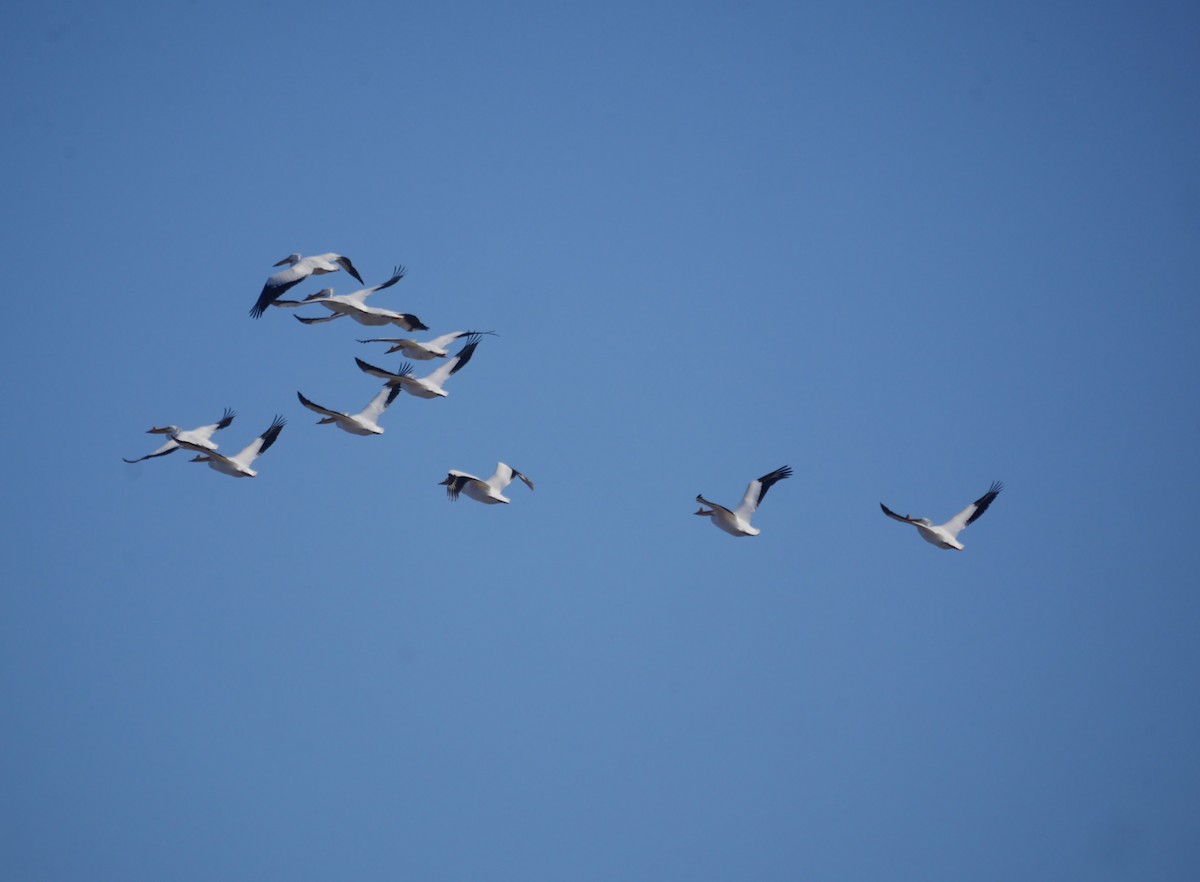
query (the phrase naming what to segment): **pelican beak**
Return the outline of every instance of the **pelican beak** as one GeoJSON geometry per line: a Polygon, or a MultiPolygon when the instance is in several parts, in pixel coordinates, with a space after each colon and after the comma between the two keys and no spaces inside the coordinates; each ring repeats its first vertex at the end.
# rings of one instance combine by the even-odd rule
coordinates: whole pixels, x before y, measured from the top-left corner
{"type": "Polygon", "coordinates": [[[706,510],[701,507],[698,511],[694,513],[694,515],[701,516],[706,516],[711,514],[711,510],[706,510]]]}
{"type": "Polygon", "coordinates": [[[449,476],[448,478],[438,483],[439,486],[447,486],[453,481],[449,476]]]}
{"type": "Polygon", "coordinates": [[[289,258],[285,258],[272,265],[278,267],[289,263],[289,258]]]}
{"type": "Polygon", "coordinates": [[[147,431],[147,433],[154,434],[164,434],[168,431],[164,428],[160,428],[154,427],[147,431]]]}
{"type": "Polygon", "coordinates": [[[197,456],[190,460],[190,462],[208,462],[209,458],[205,456],[201,455],[197,455],[197,456]]]}

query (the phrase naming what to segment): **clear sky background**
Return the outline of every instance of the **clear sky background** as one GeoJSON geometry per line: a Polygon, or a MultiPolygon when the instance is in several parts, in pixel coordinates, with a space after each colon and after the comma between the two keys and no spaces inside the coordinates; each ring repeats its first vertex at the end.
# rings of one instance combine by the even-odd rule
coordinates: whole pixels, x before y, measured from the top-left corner
{"type": "MultiPolygon", "coordinates": [[[[9,8],[1,57],[6,268],[3,585],[0,595],[0,866],[11,880],[503,879],[508,880],[1193,880],[1200,876],[1200,610],[1192,513],[1200,482],[1197,256],[1200,251],[1200,8],[1193,3],[748,3],[56,3],[9,8]],[[308,328],[282,309],[246,316],[274,262],[291,252],[343,252],[374,285],[403,263],[409,276],[372,302],[419,315],[433,330],[494,329],[440,401],[399,398],[372,439],[317,425],[295,396],[358,410],[377,389],[352,360],[398,365],[348,320],[308,328]],[[151,425],[212,423],[229,406],[239,417],[214,440],[235,453],[280,413],[290,421],[253,480],[233,480],[177,455],[126,466],[159,444],[151,425]],[[787,463],[795,469],[758,510],[759,538],[734,540],[693,515],[695,494],[736,504],[749,480],[787,463]],[[944,521],[996,481],[1007,489],[950,553],[881,515],[879,504],[944,521]],[[439,482],[452,467],[487,476],[500,459],[531,476],[536,492],[514,483],[509,507],[447,502],[439,482]]],[[[358,288],[344,273],[306,282],[292,293],[358,288]]]]}

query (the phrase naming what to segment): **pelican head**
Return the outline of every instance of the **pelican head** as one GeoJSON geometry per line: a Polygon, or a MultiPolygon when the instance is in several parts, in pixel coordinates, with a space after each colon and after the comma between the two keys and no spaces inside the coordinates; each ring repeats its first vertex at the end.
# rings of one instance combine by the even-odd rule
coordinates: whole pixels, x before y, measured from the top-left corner
{"type": "Polygon", "coordinates": [[[154,427],[147,431],[147,433],[156,434],[176,435],[180,433],[180,428],[176,426],[171,425],[164,427],[154,427]]]}
{"type": "Polygon", "coordinates": [[[301,254],[297,253],[292,253],[287,257],[272,265],[274,266],[293,265],[299,262],[302,258],[301,254]]]}

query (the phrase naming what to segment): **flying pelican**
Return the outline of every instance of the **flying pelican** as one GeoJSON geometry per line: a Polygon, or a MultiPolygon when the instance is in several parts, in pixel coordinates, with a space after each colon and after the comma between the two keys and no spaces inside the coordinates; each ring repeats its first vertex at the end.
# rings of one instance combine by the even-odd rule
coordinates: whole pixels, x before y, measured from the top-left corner
{"type": "Polygon", "coordinates": [[[958,534],[980,517],[987,509],[1004,487],[1001,482],[993,482],[987,493],[969,505],[948,521],[940,525],[934,525],[929,518],[913,518],[896,514],[881,503],[880,507],[886,515],[896,520],[916,526],[921,537],[926,541],[942,549],[964,550],[964,546],[957,540],[958,534]]]}
{"type": "Polygon", "coordinates": [[[395,268],[392,278],[379,285],[362,289],[343,295],[334,295],[332,288],[324,289],[300,301],[276,300],[273,305],[281,307],[296,307],[319,304],[334,314],[315,318],[296,316],[297,320],[307,324],[314,324],[328,322],[348,315],[361,324],[369,326],[397,325],[405,330],[429,330],[415,315],[367,306],[365,302],[366,298],[379,291],[392,286],[405,276],[405,270],[403,266],[395,268]]]}
{"type": "Polygon", "coordinates": [[[226,408],[222,419],[216,423],[185,431],[176,426],[152,427],[147,433],[169,435],[168,441],[156,450],[151,453],[135,459],[122,458],[128,463],[134,463],[151,458],[168,455],[180,447],[179,438],[192,442],[196,447],[202,447],[208,450],[216,450],[218,445],[210,440],[214,433],[230,425],[236,415],[232,409],[226,408]]]}
{"type": "Polygon", "coordinates": [[[357,341],[361,343],[371,343],[380,342],[394,344],[388,349],[386,354],[391,354],[400,350],[405,357],[415,360],[428,360],[447,357],[448,353],[446,346],[458,338],[466,336],[478,336],[486,334],[496,335],[494,331],[483,332],[467,330],[448,333],[426,342],[419,342],[411,339],[389,338],[374,338],[357,341]]]}
{"type": "Polygon", "coordinates": [[[460,493],[465,493],[468,497],[487,504],[509,503],[510,499],[502,495],[502,491],[509,485],[514,477],[519,478],[532,491],[535,487],[528,477],[500,461],[493,476],[485,480],[476,477],[467,473],[450,469],[446,479],[438,483],[447,487],[448,498],[452,501],[457,500],[460,493]]]}
{"type": "Polygon", "coordinates": [[[785,466],[750,482],[740,504],[736,510],[731,510],[711,502],[698,495],[695,500],[702,506],[694,515],[711,517],[713,525],[734,536],[757,536],[762,531],[750,525],[750,519],[770,488],[777,482],[792,475],[792,468],[785,466]],[[709,510],[703,509],[705,505],[710,506],[709,510]]]}
{"type": "Polygon", "coordinates": [[[359,358],[355,359],[360,369],[367,374],[388,380],[388,384],[401,387],[414,396],[429,399],[448,396],[443,386],[447,379],[465,366],[473,354],[479,342],[479,337],[474,337],[455,355],[444,362],[435,370],[424,378],[414,377],[414,369],[411,363],[405,361],[395,373],[370,365],[359,358]]]}
{"type": "Polygon", "coordinates": [[[384,429],[377,422],[383,413],[399,394],[400,387],[385,384],[380,391],[362,411],[352,415],[327,409],[309,400],[302,393],[297,392],[300,402],[307,408],[324,416],[317,424],[335,424],[346,432],[360,436],[379,435],[384,434],[384,429]]]}
{"type": "Polygon", "coordinates": [[[181,435],[176,439],[181,447],[200,453],[190,461],[207,463],[209,467],[222,473],[237,478],[247,477],[252,478],[258,474],[250,465],[275,442],[286,422],[283,417],[277,415],[266,431],[232,458],[184,440],[181,435]]]}
{"type": "Polygon", "coordinates": [[[278,267],[288,264],[288,268],[269,277],[256,303],[249,312],[252,317],[259,318],[265,310],[270,305],[288,290],[310,276],[336,272],[342,268],[362,284],[364,282],[348,257],[332,253],[304,257],[298,253],[294,253],[273,265],[278,267]]]}

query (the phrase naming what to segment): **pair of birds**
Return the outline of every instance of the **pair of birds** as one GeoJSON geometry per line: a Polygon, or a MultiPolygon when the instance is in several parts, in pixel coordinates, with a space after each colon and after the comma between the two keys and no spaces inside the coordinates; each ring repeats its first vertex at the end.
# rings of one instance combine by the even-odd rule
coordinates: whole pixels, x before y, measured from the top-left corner
{"type": "MultiPolygon", "coordinates": [[[[383,434],[384,430],[379,424],[378,420],[402,390],[417,397],[431,399],[448,396],[443,386],[449,378],[466,366],[480,342],[480,333],[468,332],[470,336],[461,350],[425,377],[416,377],[413,365],[406,360],[395,372],[376,367],[358,358],[354,359],[363,372],[388,381],[365,407],[355,414],[333,410],[313,402],[297,391],[298,398],[303,406],[323,416],[318,424],[333,424],[349,433],[362,436],[383,434]]],[[[397,343],[391,352],[415,341],[389,341],[397,343]]],[[[431,354],[425,357],[432,359],[436,356],[431,354]]]]}
{"type": "Polygon", "coordinates": [[[206,463],[214,470],[233,477],[254,477],[258,474],[252,467],[253,462],[274,444],[286,423],[283,417],[277,415],[267,429],[237,454],[231,457],[217,452],[217,444],[211,440],[216,432],[229,426],[237,415],[232,409],[226,408],[221,421],[189,430],[183,430],[176,426],[152,427],[147,433],[168,435],[168,441],[156,450],[136,459],[123,459],[129,464],[170,454],[181,448],[199,454],[189,461],[206,463]]]}
{"type": "MultiPolygon", "coordinates": [[[[732,510],[707,500],[700,494],[695,498],[701,507],[694,515],[709,517],[714,525],[725,532],[735,536],[758,536],[761,531],[750,524],[751,518],[770,488],[776,483],[793,475],[791,468],[784,466],[750,482],[739,506],[732,510]]],[[[935,525],[929,518],[915,518],[896,514],[881,503],[881,508],[888,517],[917,527],[920,536],[926,541],[942,549],[964,550],[964,546],[958,541],[958,535],[985,512],[1004,487],[1000,482],[994,482],[986,493],[943,524],[935,525]]]]}

